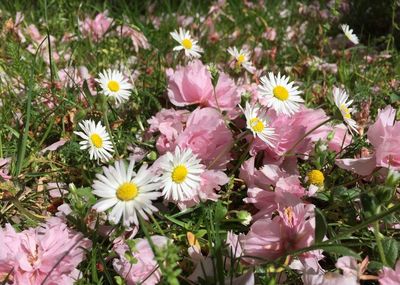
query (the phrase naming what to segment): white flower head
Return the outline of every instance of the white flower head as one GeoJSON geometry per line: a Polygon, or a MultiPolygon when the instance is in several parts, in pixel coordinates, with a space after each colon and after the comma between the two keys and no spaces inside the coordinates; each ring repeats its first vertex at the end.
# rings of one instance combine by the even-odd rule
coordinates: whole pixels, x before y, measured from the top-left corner
{"type": "Polygon", "coordinates": [[[166,199],[171,199],[178,202],[190,199],[196,194],[201,181],[201,174],[204,172],[205,166],[200,163],[200,159],[193,153],[191,149],[186,149],[182,150],[177,146],[174,153],[168,152],[160,159],[160,167],[163,173],[161,179],[163,189],[162,193],[166,199]]]}
{"type": "Polygon", "coordinates": [[[133,87],[123,75],[122,73],[117,70],[108,69],[99,74],[99,78],[95,80],[99,83],[105,96],[116,98],[115,99],[119,105],[121,102],[127,101],[131,93],[133,87]]]}
{"type": "Polygon", "coordinates": [[[302,92],[298,90],[298,87],[294,85],[294,82],[289,82],[289,77],[281,76],[279,72],[276,77],[271,71],[268,75],[268,79],[266,76],[261,77],[261,85],[258,86],[258,91],[261,97],[260,102],[267,107],[271,107],[273,109],[278,113],[286,114],[286,115],[290,116],[299,111],[300,105],[304,100],[299,96],[302,92]]]}
{"type": "Polygon", "coordinates": [[[116,161],[114,166],[103,167],[103,174],[97,174],[92,186],[94,194],[102,198],[92,207],[98,212],[102,212],[112,208],[108,215],[108,219],[115,224],[119,223],[122,217],[124,227],[132,224],[139,225],[138,214],[145,219],[154,212],[159,210],[152,205],[152,201],[161,196],[161,193],[155,190],[159,189],[159,184],[155,182],[154,173],[147,169],[147,164],[143,164],[137,173],[133,172],[134,165],[134,161],[132,158],[127,169],[124,160],[116,161]]]}
{"type": "Polygon", "coordinates": [[[350,29],[349,25],[345,24],[340,25],[340,26],[343,31],[345,35],[352,43],[356,45],[359,44],[359,40],[357,36],[357,35],[354,34],[352,29],[350,29]]]}
{"type": "Polygon", "coordinates": [[[83,132],[75,131],[74,133],[83,139],[80,143],[81,146],[80,149],[89,149],[90,159],[99,159],[102,161],[107,161],[113,156],[110,154],[114,152],[110,137],[105,128],[100,121],[96,124],[93,120],[85,120],[81,122],[80,121],[79,126],[83,132]]]}
{"type": "Polygon", "coordinates": [[[347,95],[346,91],[336,87],[334,87],[333,91],[333,95],[335,104],[339,109],[346,124],[348,125],[350,132],[354,131],[354,132],[358,133],[356,121],[352,119],[351,114],[353,110],[350,106],[352,104],[353,100],[349,100],[348,93],[347,95]]]}
{"type": "Polygon", "coordinates": [[[179,51],[184,50],[186,56],[190,58],[199,58],[201,57],[200,53],[202,53],[203,49],[198,45],[198,41],[192,39],[190,34],[188,31],[184,30],[181,28],[179,28],[179,32],[175,31],[170,33],[170,34],[173,38],[175,40],[180,44],[172,49],[175,51],[179,51]]]}
{"type": "Polygon", "coordinates": [[[240,105],[240,107],[245,115],[247,128],[252,132],[254,137],[258,137],[268,145],[273,148],[274,146],[273,142],[275,138],[275,129],[268,127],[268,119],[265,110],[260,108],[257,106],[252,106],[247,102],[244,110],[240,105]]]}
{"type": "Polygon", "coordinates": [[[236,66],[245,68],[248,72],[253,74],[255,72],[256,68],[253,66],[251,61],[250,60],[250,53],[245,49],[240,49],[240,51],[235,47],[231,48],[230,46],[227,51],[235,60],[236,62],[236,66]]]}

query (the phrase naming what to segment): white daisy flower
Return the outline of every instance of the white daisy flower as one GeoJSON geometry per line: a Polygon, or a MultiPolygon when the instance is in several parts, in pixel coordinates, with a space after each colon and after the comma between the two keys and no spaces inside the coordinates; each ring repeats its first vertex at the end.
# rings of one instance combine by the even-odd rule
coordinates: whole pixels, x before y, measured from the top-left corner
{"type": "Polygon", "coordinates": [[[256,106],[252,106],[247,102],[244,110],[240,105],[240,107],[245,115],[246,119],[247,128],[253,133],[254,137],[258,137],[268,145],[274,147],[272,141],[274,140],[275,134],[274,128],[268,128],[268,121],[267,116],[265,111],[256,106]]]}
{"type": "Polygon", "coordinates": [[[128,226],[132,224],[139,225],[138,214],[145,219],[154,212],[159,210],[152,205],[152,201],[158,198],[162,194],[154,190],[159,189],[159,184],[154,182],[154,173],[147,169],[147,164],[143,164],[137,173],[133,172],[134,162],[132,158],[127,169],[124,160],[116,161],[114,166],[103,167],[103,174],[97,174],[92,186],[94,194],[102,198],[92,207],[98,212],[102,212],[112,208],[111,212],[108,215],[108,220],[116,224],[120,222],[122,216],[124,226],[128,226]]]}
{"type": "Polygon", "coordinates": [[[258,86],[258,90],[261,97],[260,102],[264,105],[272,108],[278,113],[285,114],[291,116],[299,110],[300,104],[305,101],[299,96],[302,92],[298,90],[298,86],[294,86],[294,82],[289,82],[289,77],[281,76],[279,72],[277,77],[271,71],[268,75],[269,79],[265,76],[261,77],[261,85],[258,86]]]}
{"type": "Polygon", "coordinates": [[[83,131],[83,132],[77,131],[73,132],[84,140],[80,141],[81,149],[89,149],[90,159],[99,159],[102,161],[107,161],[113,156],[110,154],[114,152],[110,137],[105,128],[100,121],[96,124],[93,120],[85,120],[78,124],[83,131]]]}
{"type": "Polygon", "coordinates": [[[197,193],[197,189],[200,185],[201,180],[200,176],[204,172],[205,166],[200,163],[200,159],[198,159],[196,155],[192,153],[191,149],[186,149],[181,151],[177,146],[174,153],[168,152],[160,159],[160,167],[163,172],[161,179],[163,189],[162,193],[165,197],[165,199],[171,199],[175,201],[182,201],[190,199],[197,193]]]}
{"type": "Polygon", "coordinates": [[[248,72],[253,74],[255,72],[256,68],[253,66],[251,61],[250,60],[250,53],[245,49],[241,48],[239,52],[236,47],[231,48],[230,46],[227,50],[230,55],[235,58],[236,64],[237,67],[241,67],[245,68],[248,72]]]}
{"type": "Polygon", "coordinates": [[[114,97],[118,104],[127,101],[131,93],[133,87],[123,75],[120,71],[108,69],[99,74],[100,79],[95,79],[100,85],[104,94],[109,97],[114,97]]]}
{"type": "Polygon", "coordinates": [[[179,33],[175,30],[176,31],[170,33],[174,40],[176,40],[180,45],[177,46],[172,49],[176,51],[184,50],[186,56],[189,57],[199,58],[201,57],[200,53],[204,52],[203,51],[197,44],[198,41],[192,39],[190,34],[188,31],[184,30],[181,28],[179,28],[179,33]]]}
{"type": "Polygon", "coordinates": [[[352,29],[346,24],[339,25],[343,31],[345,35],[352,43],[356,45],[359,44],[359,40],[357,36],[357,35],[354,34],[352,29]]]}
{"type": "Polygon", "coordinates": [[[350,132],[354,131],[358,133],[356,121],[352,119],[351,114],[353,110],[352,108],[349,108],[353,101],[354,100],[349,100],[348,93],[347,95],[346,91],[336,87],[334,87],[333,91],[334,101],[336,105],[339,109],[341,113],[346,124],[348,125],[350,132]]]}

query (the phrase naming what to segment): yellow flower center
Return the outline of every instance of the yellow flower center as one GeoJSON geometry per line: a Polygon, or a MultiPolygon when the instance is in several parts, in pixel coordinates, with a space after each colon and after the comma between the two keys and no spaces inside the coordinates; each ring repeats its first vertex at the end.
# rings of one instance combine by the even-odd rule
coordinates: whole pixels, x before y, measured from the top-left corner
{"type": "Polygon", "coordinates": [[[114,80],[110,80],[108,83],[108,88],[113,92],[118,92],[120,90],[120,86],[118,82],[114,80]]]}
{"type": "Polygon", "coordinates": [[[288,99],[289,97],[289,93],[287,89],[285,87],[278,85],[273,90],[273,95],[278,99],[282,101],[284,101],[288,99]]]}
{"type": "Polygon", "coordinates": [[[90,139],[93,145],[97,148],[101,148],[103,145],[103,139],[97,134],[92,134],[90,137],[90,139]]]}
{"type": "Polygon", "coordinates": [[[245,61],[245,56],[243,54],[239,54],[236,59],[237,60],[237,64],[240,65],[245,61]]]}
{"type": "Polygon", "coordinates": [[[347,105],[343,104],[340,106],[340,110],[344,118],[349,119],[351,119],[351,115],[349,109],[345,106],[347,105]]]}
{"type": "Polygon", "coordinates": [[[310,183],[315,185],[322,186],[324,183],[324,175],[321,171],[317,170],[311,170],[307,175],[308,178],[310,183]]]}
{"type": "Polygon", "coordinates": [[[179,184],[183,182],[185,179],[188,173],[188,171],[185,165],[179,165],[174,168],[174,169],[171,176],[173,181],[174,182],[179,184]]]}
{"type": "Polygon", "coordinates": [[[119,200],[126,201],[132,200],[137,197],[138,193],[138,188],[135,183],[130,182],[126,182],[119,186],[119,187],[116,192],[116,195],[119,200]]]}
{"type": "Polygon", "coordinates": [[[293,209],[291,206],[284,208],[284,213],[287,218],[288,223],[291,225],[293,225],[294,220],[294,216],[293,209]]]}
{"type": "Polygon", "coordinates": [[[256,118],[254,118],[250,120],[250,125],[254,132],[259,133],[263,131],[265,127],[263,123],[260,119],[256,118]]]}
{"type": "Polygon", "coordinates": [[[191,49],[192,47],[192,41],[189,39],[185,38],[182,42],[182,46],[186,49],[191,49]]]}

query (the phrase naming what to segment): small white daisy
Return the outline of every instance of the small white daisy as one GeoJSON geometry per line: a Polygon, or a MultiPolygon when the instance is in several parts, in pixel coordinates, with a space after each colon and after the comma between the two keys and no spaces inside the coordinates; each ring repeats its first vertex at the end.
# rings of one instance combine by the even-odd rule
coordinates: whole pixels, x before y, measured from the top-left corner
{"type": "Polygon", "coordinates": [[[253,74],[255,72],[256,68],[253,66],[251,61],[250,60],[250,53],[245,49],[241,48],[239,52],[236,47],[231,48],[230,46],[227,51],[234,58],[236,62],[236,66],[245,68],[248,72],[253,74]]]}
{"type": "Polygon", "coordinates": [[[356,121],[352,119],[351,114],[353,110],[352,108],[349,108],[353,101],[353,100],[348,101],[348,95],[345,90],[339,89],[341,88],[334,87],[333,91],[334,101],[336,105],[339,109],[341,113],[346,124],[348,125],[350,132],[354,131],[358,133],[356,121]]]}
{"type": "Polygon", "coordinates": [[[99,78],[95,79],[100,85],[104,94],[109,97],[114,97],[118,104],[119,104],[125,101],[130,97],[131,91],[133,87],[123,75],[120,71],[108,69],[99,74],[99,78]]]}
{"type": "Polygon", "coordinates": [[[145,219],[154,212],[159,210],[152,205],[152,201],[158,198],[162,194],[154,190],[159,189],[159,184],[154,182],[154,173],[147,169],[147,164],[143,164],[136,174],[133,170],[135,160],[131,159],[127,169],[124,160],[116,161],[114,166],[103,167],[103,174],[97,174],[92,186],[94,194],[102,198],[92,207],[98,212],[102,212],[112,208],[111,212],[108,215],[108,219],[115,224],[119,223],[122,217],[124,226],[128,226],[132,224],[139,225],[138,214],[145,219]]]}
{"type": "Polygon", "coordinates": [[[261,97],[260,102],[267,107],[271,107],[278,113],[282,113],[291,116],[299,110],[300,104],[305,101],[299,96],[302,92],[298,90],[298,86],[294,86],[294,82],[289,82],[289,77],[281,76],[279,72],[277,77],[271,71],[268,75],[269,79],[265,76],[261,77],[261,85],[258,86],[258,90],[261,97]]]}
{"type": "Polygon", "coordinates": [[[246,119],[247,128],[253,133],[254,137],[258,137],[268,145],[274,147],[272,142],[275,136],[275,132],[274,128],[268,128],[268,121],[267,116],[265,111],[256,106],[252,106],[247,102],[244,110],[240,105],[240,107],[245,115],[246,119]]]}
{"type": "Polygon", "coordinates": [[[356,45],[359,44],[359,40],[357,36],[357,35],[354,34],[352,29],[346,24],[339,25],[343,31],[345,35],[352,43],[356,45]]]}
{"type": "Polygon", "coordinates": [[[83,132],[77,131],[73,132],[84,140],[80,141],[81,149],[89,149],[90,159],[99,159],[102,161],[107,161],[113,156],[110,154],[114,152],[110,137],[105,128],[100,121],[96,124],[93,120],[85,120],[78,124],[83,131],[83,132]]]}
{"type": "Polygon", "coordinates": [[[177,46],[172,49],[176,51],[184,50],[186,56],[189,57],[199,58],[201,57],[200,53],[204,52],[203,51],[197,44],[198,41],[192,39],[190,34],[188,31],[184,30],[181,28],[179,28],[179,33],[175,30],[176,31],[170,33],[174,40],[176,40],[180,45],[177,46]]]}
{"type": "Polygon", "coordinates": [[[196,155],[192,153],[191,149],[186,149],[181,151],[177,146],[174,153],[168,152],[160,159],[160,167],[163,172],[161,179],[163,189],[162,193],[165,197],[165,199],[171,199],[175,201],[183,201],[192,198],[197,192],[201,180],[200,176],[204,172],[205,166],[200,163],[200,159],[198,159],[196,155]]]}

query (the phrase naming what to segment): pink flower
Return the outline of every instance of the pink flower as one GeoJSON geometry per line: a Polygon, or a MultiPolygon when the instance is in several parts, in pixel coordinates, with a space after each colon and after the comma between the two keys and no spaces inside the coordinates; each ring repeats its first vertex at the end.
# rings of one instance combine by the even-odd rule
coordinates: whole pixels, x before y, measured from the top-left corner
{"type": "Polygon", "coordinates": [[[241,238],[241,243],[243,250],[245,256],[249,256],[246,260],[252,263],[263,263],[263,261],[273,260],[285,254],[286,252],[303,248],[310,246],[314,240],[315,225],[314,210],[314,206],[299,203],[295,205],[281,207],[279,204],[278,211],[278,215],[273,218],[264,218],[257,221],[252,225],[249,232],[245,237],[241,238]],[[256,257],[254,259],[249,257],[256,257]]]}
{"type": "Polygon", "coordinates": [[[219,195],[214,192],[220,190],[221,186],[227,184],[229,180],[228,176],[224,172],[215,170],[205,170],[201,175],[201,180],[200,185],[198,189],[191,189],[194,191],[193,196],[189,199],[178,203],[179,208],[182,209],[196,205],[202,201],[210,200],[213,201],[218,201],[219,195]]]}
{"type": "Polygon", "coordinates": [[[139,48],[148,49],[150,46],[146,38],[143,33],[129,26],[125,25],[121,26],[116,29],[119,34],[123,37],[127,37],[131,38],[134,48],[135,52],[139,52],[139,48]]]}
{"type": "Polygon", "coordinates": [[[188,119],[185,130],[180,134],[176,141],[178,146],[182,148],[189,148],[202,159],[202,163],[212,169],[221,169],[225,168],[231,157],[230,152],[233,143],[232,132],[228,129],[222,116],[216,109],[210,108],[203,108],[201,109],[197,109],[191,113],[188,119]]]}
{"type": "Polygon", "coordinates": [[[11,160],[11,158],[0,158],[0,176],[3,180],[7,181],[11,179],[12,178],[9,174],[9,167],[11,160]]]}
{"type": "Polygon", "coordinates": [[[353,159],[338,159],[335,164],[344,169],[350,170],[360,175],[366,176],[372,173],[375,168],[378,167],[390,168],[394,170],[400,170],[400,151],[398,147],[400,144],[400,122],[395,120],[396,110],[389,106],[379,112],[376,122],[370,126],[367,134],[368,138],[375,150],[375,152],[372,156],[353,159]]]}
{"type": "Polygon", "coordinates": [[[3,253],[0,257],[0,277],[5,275],[4,267],[12,268],[11,280],[14,280],[14,284],[30,284],[34,285],[45,284],[50,285],[63,284],[68,285],[73,283],[79,276],[79,271],[75,269],[84,258],[85,253],[84,249],[89,249],[91,246],[91,241],[83,237],[83,235],[68,228],[67,225],[57,218],[51,218],[44,224],[36,228],[32,228],[19,233],[16,233],[10,226],[6,226],[6,229],[0,231],[5,237],[6,246],[2,245],[1,250],[7,256],[6,260],[2,259],[3,253]],[[6,242],[11,238],[13,242],[6,242]]]}
{"type": "Polygon", "coordinates": [[[160,135],[157,140],[156,145],[158,151],[162,154],[168,151],[173,151],[176,145],[176,141],[180,134],[183,132],[185,125],[190,113],[185,110],[163,109],[150,119],[147,121],[150,125],[149,132],[151,133],[160,132],[160,135]]]}
{"type": "Polygon", "coordinates": [[[168,95],[171,102],[177,106],[185,106],[195,104],[206,107],[212,107],[219,108],[222,110],[232,112],[239,103],[240,101],[240,94],[232,79],[229,78],[226,74],[221,72],[214,92],[210,73],[200,60],[194,60],[185,67],[178,67],[175,71],[169,68],[166,72],[168,80],[168,95]]]}
{"type": "Polygon", "coordinates": [[[90,37],[93,41],[97,42],[101,40],[109,29],[113,20],[113,19],[109,18],[108,15],[108,11],[104,11],[104,12],[97,14],[95,18],[93,19],[86,17],[84,21],[83,22],[79,22],[79,29],[82,34],[86,37],[90,37]]]}
{"type": "Polygon", "coordinates": [[[395,267],[395,270],[391,269],[392,268],[385,267],[383,268],[379,275],[379,281],[381,285],[395,285],[400,284],[400,260],[398,260],[395,267]]]}
{"type": "MultiPolygon", "coordinates": [[[[113,261],[114,268],[119,275],[125,279],[128,285],[134,285],[139,283],[145,285],[152,285],[156,284],[160,281],[161,273],[154,255],[149,243],[146,239],[137,239],[134,250],[130,249],[126,243],[116,243],[113,248],[119,257],[113,261]],[[127,258],[127,253],[135,262],[130,262],[127,258]]],[[[167,246],[168,239],[163,236],[152,236],[151,239],[155,246],[161,248],[167,246]]]]}

